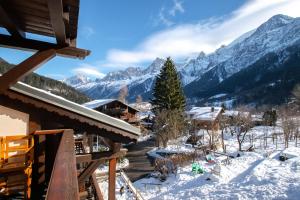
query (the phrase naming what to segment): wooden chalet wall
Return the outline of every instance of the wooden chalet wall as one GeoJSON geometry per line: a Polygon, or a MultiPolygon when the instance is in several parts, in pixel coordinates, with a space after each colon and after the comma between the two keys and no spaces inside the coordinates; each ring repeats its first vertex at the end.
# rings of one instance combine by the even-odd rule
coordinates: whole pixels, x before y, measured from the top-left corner
{"type": "Polygon", "coordinates": [[[124,104],[117,100],[115,100],[104,105],[100,106],[95,109],[96,110],[103,113],[116,118],[121,119],[129,123],[131,123],[133,124],[137,122],[136,114],[137,112],[136,110],[124,104]]]}

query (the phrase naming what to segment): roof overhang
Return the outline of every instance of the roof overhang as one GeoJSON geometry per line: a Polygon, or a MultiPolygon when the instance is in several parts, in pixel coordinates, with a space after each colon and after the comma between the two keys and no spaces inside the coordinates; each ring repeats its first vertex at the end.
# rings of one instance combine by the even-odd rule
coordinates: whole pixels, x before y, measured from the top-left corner
{"type": "Polygon", "coordinates": [[[31,104],[38,108],[42,108],[48,111],[76,120],[80,123],[84,123],[107,131],[107,137],[109,137],[109,132],[113,133],[118,134],[118,138],[127,138],[127,140],[136,141],[140,133],[139,129],[123,121],[109,116],[94,110],[85,107],[50,93],[30,86],[19,82],[16,85],[12,86],[9,90],[4,92],[4,96],[5,95],[12,99],[17,99],[27,104],[31,104]]]}
{"type": "Polygon", "coordinates": [[[53,49],[57,50],[57,55],[82,59],[90,53],[89,51],[82,49],[76,48],[79,8],[79,0],[28,0],[24,1],[16,0],[2,0],[0,3],[0,26],[6,29],[10,35],[0,34],[0,46],[33,51],[38,51],[48,49],[53,49]],[[41,40],[33,40],[26,38],[26,33],[55,38],[56,43],[51,43],[41,40]]]}

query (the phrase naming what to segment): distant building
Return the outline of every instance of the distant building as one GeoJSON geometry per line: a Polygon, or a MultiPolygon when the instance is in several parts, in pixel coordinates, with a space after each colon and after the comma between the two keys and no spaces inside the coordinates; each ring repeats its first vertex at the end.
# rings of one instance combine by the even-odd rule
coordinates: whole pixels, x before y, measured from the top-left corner
{"type": "Polygon", "coordinates": [[[251,117],[250,112],[243,111],[231,110],[225,110],[222,114],[223,117],[231,119],[238,116],[244,117],[246,118],[251,117]]]}
{"type": "Polygon", "coordinates": [[[186,112],[187,116],[192,122],[195,129],[207,129],[215,131],[218,131],[220,127],[219,122],[222,115],[223,109],[222,107],[193,107],[191,110],[186,112]]]}
{"type": "Polygon", "coordinates": [[[139,126],[139,119],[137,118],[137,114],[139,110],[120,101],[116,99],[99,99],[83,104],[83,106],[93,109],[108,115],[125,121],[133,125],[139,126]]]}
{"type": "Polygon", "coordinates": [[[252,114],[251,116],[252,122],[253,122],[255,126],[259,126],[263,124],[263,114],[261,113],[257,114],[252,114]]]}

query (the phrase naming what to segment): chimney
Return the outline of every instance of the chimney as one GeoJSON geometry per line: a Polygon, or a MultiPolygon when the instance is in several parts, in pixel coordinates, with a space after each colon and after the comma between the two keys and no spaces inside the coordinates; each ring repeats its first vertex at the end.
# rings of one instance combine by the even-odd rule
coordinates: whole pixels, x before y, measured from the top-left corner
{"type": "Polygon", "coordinates": [[[211,112],[214,112],[214,107],[211,107],[211,112]]]}

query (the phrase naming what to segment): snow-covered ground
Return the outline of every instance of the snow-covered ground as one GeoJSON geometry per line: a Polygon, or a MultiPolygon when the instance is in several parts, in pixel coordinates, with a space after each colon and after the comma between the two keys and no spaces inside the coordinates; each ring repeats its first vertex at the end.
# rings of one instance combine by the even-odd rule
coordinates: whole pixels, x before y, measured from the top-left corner
{"type": "MultiPolygon", "coordinates": [[[[135,199],[134,195],[127,187],[124,181],[119,174],[117,174],[116,179],[116,199],[119,200],[133,200],[135,199]],[[124,189],[122,193],[120,191],[123,186],[124,188],[124,189]]],[[[104,181],[100,181],[98,182],[102,193],[104,198],[104,199],[108,199],[108,181],[106,180],[104,181]]]]}
{"type": "MultiPolygon", "coordinates": [[[[267,146],[263,145],[263,141],[262,136],[269,135],[274,131],[278,133],[281,131],[279,127],[254,127],[251,131],[255,138],[254,145],[256,149],[255,152],[240,152],[240,157],[236,157],[238,147],[235,137],[226,133],[225,142],[228,152],[236,158],[231,158],[229,163],[222,162],[226,156],[215,156],[216,163],[212,164],[200,159],[196,162],[204,168],[205,172],[202,174],[194,174],[192,171],[192,163],[184,167],[179,168],[176,176],[172,173],[164,183],[155,178],[144,178],[139,180],[134,183],[135,187],[139,190],[145,199],[151,199],[155,200],[164,199],[178,200],[185,199],[300,199],[300,147],[293,147],[296,143],[293,141],[289,143],[290,148],[284,149],[284,144],[281,137],[277,141],[277,149],[271,138],[268,139],[267,146]],[[279,161],[279,156],[282,152],[289,155],[290,159],[283,161],[279,161]],[[218,175],[210,171],[215,168],[217,164],[220,169],[220,174],[218,175]]],[[[164,150],[178,151],[173,144],[164,150]]],[[[244,147],[251,146],[247,137],[244,147]]]]}

